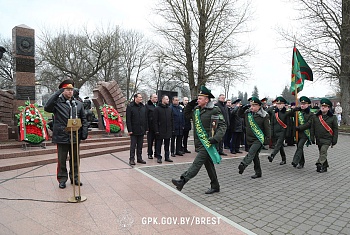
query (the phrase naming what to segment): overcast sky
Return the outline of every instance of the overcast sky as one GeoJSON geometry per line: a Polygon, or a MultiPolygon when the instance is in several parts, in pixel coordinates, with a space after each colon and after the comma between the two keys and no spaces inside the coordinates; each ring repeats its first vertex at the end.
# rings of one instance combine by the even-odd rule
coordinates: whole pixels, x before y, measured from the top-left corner
{"type": "MultiPolygon", "coordinates": [[[[158,0],[62,0],[58,1],[48,0],[0,0],[1,7],[0,20],[0,36],[6,38],[10,38],[12,34],[12,29],[16,26],[24,24],[36,30],[37,36],[43,28],[58,29],[66,26],[77,28],[87,24],[91,28],[98,27],[102,25],[117,25],[127,29],[134,29],[142,32],[151,37],[153,32],[149,22],[153,13],[151,9],[158,0]]],[[[254,14],[254,18],[251,22],[251,27],[255,30],[247,36],[246,41],[248,41],[255,47],[255,53],[250,59],[249,64],[251,71],[251,78],[243,84],[236,84],[230,89],[230,93],[237,97],[238,91],[248,92],[249,97],[252,92],[255,84],[258,89],[260,98],[267,97],[275,98],[276,96],[280,95],[285,85],[290,85],[292,52],[293,45],[286,49],[284,44],[278,40],[278,36],[275,31],[277,24],[287,27],[291,27],[293,23],[292,19],[296,17],[296,13],[292,9],[284,0],[270,0],[266,1],[258,0],[252,0],[254,14]]],[[[332,91],[325,82],[317,81],[317,77],[315,82],[305,81],[304,89],[299,95],[303,95],[317,97],[321,97],[328,94],[332,91]]],[[[218,88],[211,87],[216,96],[224,91],[218,88]]],[[[303,50],[299,51],[303,56],[303,50]]]]}

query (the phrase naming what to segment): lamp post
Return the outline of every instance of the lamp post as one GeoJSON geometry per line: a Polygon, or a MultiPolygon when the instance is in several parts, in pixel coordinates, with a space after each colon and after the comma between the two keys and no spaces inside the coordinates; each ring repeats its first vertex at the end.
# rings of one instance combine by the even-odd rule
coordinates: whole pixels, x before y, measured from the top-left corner
{"type": "Polygon", "coordinates": [[[0,46],[0,60],[3,56],[3,53],[7,52],[6,51],[6,49],[4,47],[0,46]]]}

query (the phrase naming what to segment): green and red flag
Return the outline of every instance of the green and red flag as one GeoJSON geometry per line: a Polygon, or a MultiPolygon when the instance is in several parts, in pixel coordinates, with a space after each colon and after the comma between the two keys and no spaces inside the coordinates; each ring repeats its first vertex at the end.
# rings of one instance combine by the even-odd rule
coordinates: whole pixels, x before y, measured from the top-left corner
{"type": "Polygon", "coordinates": [[[303,88],[305,79],[306,80],[313,81],[313,74],[311,69],[305,61],[296,47],[294,45],[293,52],[292,63],[292,67],[291,90],[292,94],[295,95],[295,91],[297,88],[297,93],[301,91],[303,88]]]}

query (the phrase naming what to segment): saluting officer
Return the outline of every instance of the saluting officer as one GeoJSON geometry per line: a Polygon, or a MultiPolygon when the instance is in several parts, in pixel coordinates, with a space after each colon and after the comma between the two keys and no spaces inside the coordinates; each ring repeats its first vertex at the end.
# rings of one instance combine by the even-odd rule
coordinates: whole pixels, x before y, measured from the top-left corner
{"type": "Polygon", "coordinates": [[[327,153],[329,146],[333,147],[337,143],[338,135],[338,130],[337,117],[331,112],[332,104],[330,100],[323,98],[320,103],[321,103],[321,108],[316,114],[314,118],[313,123],[311,130],[312,140],[316,139],[316,144],[318,145],[319,153],[319,157],[316,163],[316,169],[318,173],[327,172],[327,168],[329,167],[327,159],[327,153]],[[312,137],[314,133],[314,138],[312,137]]]}
{"type": "Polygon", "coordinates": [[[298,126],[295,127],[296,131],[298,131],[298,137],[297,148],[293,158],[292,165],[298,169],[300,169],[304,167],[305,162],[304,153],[303,149],[305,144],[307,146],[311,145],[311,136],[310,129],[314,115],[310,110],[310,107],[311,101],[308,97],[304,96],[303,96],[299,98],[300,103],[300,107],[297,107],[293,109],[293,113],[298,112],[297,116],[298,120],[298,126]]]}
{"type": "Polygon", "coordinates": [[[217,177],[216,171],[213,162],[218,163],[221,158],[217,151],[216,146],[222,139],[225,134],[227,126],[219,107],[215,106],[210,99],[215,98],[205,86],[202,86],[200,92],[198,95],[198,100],[193,100],[186,106],[184,111],[185,117],[190,118],[191,116],[194,123],[194,137],[195,149],[198,153],[192,164],[187,171],[182,174],[179,180],[172,179],[172,182],[180,192],[184,185],[191,179],[196,176],[203,164],[204,164],[211,181],[211,188],[204,193],[211,194],[220,191],[220,186],[217,177]],[[195,105],[197,101],[199,105],[195,105]]]}

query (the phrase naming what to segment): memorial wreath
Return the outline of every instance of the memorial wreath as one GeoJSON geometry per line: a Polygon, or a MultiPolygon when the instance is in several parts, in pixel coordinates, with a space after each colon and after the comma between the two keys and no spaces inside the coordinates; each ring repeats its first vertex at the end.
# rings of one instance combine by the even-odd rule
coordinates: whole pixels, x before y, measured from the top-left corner
{"type": "Polygon", "coordinates": [[[37,108],[38,108],[37,104],[31,104],[30,101],[26,101],[25,104],[27,106],[22,106],[18,107],[20,113],[16,115],[19,121],[18,125],[20,128],[20,140],[25,141],[31,144],[39,144],[45,140],[48,140],[49,138],[47,131],[47,124],[46,119],[37,108]]]}
{"type": "Polygon", "coordinates": [[[121,117],[117,111],[114,107],[110,105],[105,104],[102,106],[100,106],[101,114],[103,117],[104,124],[106,132],[109,133],[117,133],[120,131],[124,131],[124,126],[123,121],[121,117]]]}

